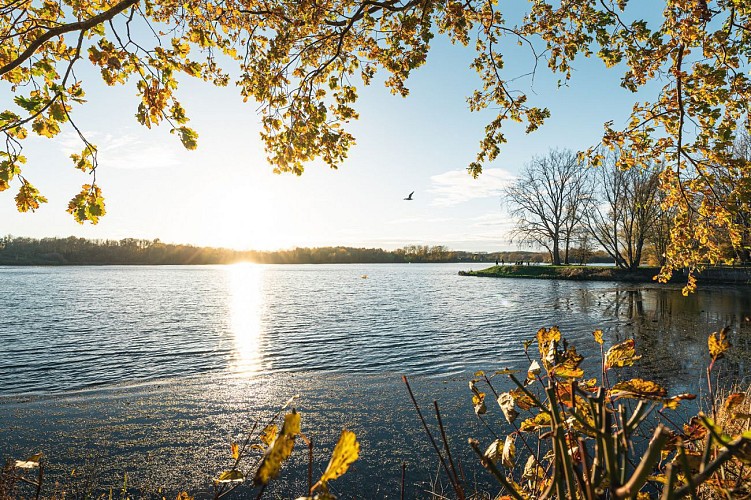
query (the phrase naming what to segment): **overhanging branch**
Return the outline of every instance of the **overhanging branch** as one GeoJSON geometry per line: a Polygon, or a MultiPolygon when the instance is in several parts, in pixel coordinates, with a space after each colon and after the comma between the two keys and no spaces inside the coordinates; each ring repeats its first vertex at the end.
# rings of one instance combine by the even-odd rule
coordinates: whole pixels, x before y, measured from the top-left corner
{"type": "Polygon", "coordinates": [[[126,9],[138,3],[141,0],[123,0],[111,8],[87,20],[67,24],[48,30],[33,41],[30,44],[23,53],[0,69],[0,77],[18,67],[31,57],[46,42],[58,36],[68,33],[78,31],[84,32],[103,22],[109,20],[126,9]]]}

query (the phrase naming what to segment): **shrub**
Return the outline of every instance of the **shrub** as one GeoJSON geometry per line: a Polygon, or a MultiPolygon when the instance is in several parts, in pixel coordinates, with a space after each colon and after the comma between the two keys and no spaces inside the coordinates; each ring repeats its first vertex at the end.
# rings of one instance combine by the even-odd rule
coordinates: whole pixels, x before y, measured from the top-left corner
{"type": "MultiPolygon", "coordinates": [[[[664,499],[682,498],[687,495],[697,498],[699,494],[730,496],[750,490],[751,474],[742,466],[751,464],[751,433],[748,429],[749,411],[739,405],[745,395],[732,393],[717,413],[714,396],[711,400],[713,419],[701,412],[680,427],[666,413],[678,408],[682,401],[696,399],[692,394],[668,395],[667,389],[652,381],[636,378],[610,383],[611,373],[632,365],[641,357],[636,354],[634,339],[619,343],[604,351],[602,330],[594,331],[593,338],[600,346],[601,378],[586,378],[582,363],[584,359],[564,338],[557,327],[539,329],[534,339],[524,344],[530,365],[522,377],[519,370],[502,370],[489,374],[477,372],[469,385],[476,414],[494,435],[503,436],[486,423],[487,396],[491,393],[512,432],[483,446],[477,439],[468,440],[483,466],[499,481],[503,499],[557,498],[562,499],[639,499],[660,496],[664,499]],[[498,377],[506,377],[511,388],[504,391],[497,389],[498,377]],[[648,419],[659,405],[658,419],[648,419]],[[534,357],[529,353],[533,345],[537,346],[534,357]]],[[[444,446],[442,451],[433,437],[413,396],[413,402],[458,499],[466,498],[465,488],[453,462],[437,405],[436,412],[444,446]]],[[[711,334],[708,341],[711,362],[707,370],[707,381],[712,395],[712,371],[729,347],[726,330],[711,334]]]]}

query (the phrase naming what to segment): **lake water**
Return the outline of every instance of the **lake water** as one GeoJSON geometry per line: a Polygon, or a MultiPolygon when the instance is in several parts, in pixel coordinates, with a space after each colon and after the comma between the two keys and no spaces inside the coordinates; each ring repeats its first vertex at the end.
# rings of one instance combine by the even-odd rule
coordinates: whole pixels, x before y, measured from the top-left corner
{"type": "MultiPolygon", "coordinates": [[[[41,447],[64,468],[87,462],[106,448],[107,464],[96,464],[115,485],[122,470],[144,475],[140,480],[175,488],[175,484],[200,490],[220,466],[227,440],[246,426],[249,418],[270,413],[289,395],[299,393],[310,435],[317,437],[324,468],[327,444],[332,446],[341,427],[355,428],[368,451],[357,464],[358,477],[342,477],[340,494],[362,496],[378,488],[379,496],[396,495],[401,460],[409,460],[414,496],[425,489],[434,460],[410,457],[426,445],[398,375],[412,376],[427,406],[436,397],[447,407],[447,421],[458,426],[473,417],[465,383],[475,369],[527,368],[522,342],[544,326],[556,325],[596,367],[600,352],[590,333],[600,327],[608,344],[634,337],[643,359],[630,374],[662,381],[672,393],[701,390],[707,334],[729,324],[734,351],[721,365],[727,380],[748,376],[751,295],[747,288],[711,286],[685,299],[676,286],[459,277],[457,271],[484,268],[483,264],[344,265],[0,268],[0,452],[6,457],[41,447]],[[167,471],[160,460],[173,464],[167,471]]],[[[466,431],[483,433],[474,423],[466,431]]]]}

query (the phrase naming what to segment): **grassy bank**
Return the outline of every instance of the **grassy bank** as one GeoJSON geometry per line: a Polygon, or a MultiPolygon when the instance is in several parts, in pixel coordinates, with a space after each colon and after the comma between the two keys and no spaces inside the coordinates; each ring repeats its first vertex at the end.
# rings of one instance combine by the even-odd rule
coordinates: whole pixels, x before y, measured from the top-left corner
{"type": "MultiPolygon", "coordinates": [[[[637,283],[655,283],[654,277],[659,273],[659,267],[640,267],[634,271],[614,267],[569,265],[565,266],[541,265],[502,265],[476,271],[460,271],[459,275],[466,276],[514,278],[549,279],[588,281],[613,281],[637,283]]],[[[745,266],[710,266],[697,272],[696,276],[699,284],[728,284],[742,286],[751,285],[751,267],[745,266]]],[[[670,282],[685,284],[686,276],[680,272],[675,272],[670,282]]]]}
{"type": "MultiPolygon", "coordinates": [[[[653,277],[659,273],[659,267],[642,267],[634,271],[625,270],[614,267],[588,266],[558,266],[546,265],[542,266],[532,265],[528,266],[523,265],[503,266],[496,266],[476,271],[460,271],[459,274],[463,276],[519,278],[576,280],[585,281],[613,281],[636,282],[653,282],[653,277]]],[[[677,281],[680,277],[673,277],[677,281]]]]}

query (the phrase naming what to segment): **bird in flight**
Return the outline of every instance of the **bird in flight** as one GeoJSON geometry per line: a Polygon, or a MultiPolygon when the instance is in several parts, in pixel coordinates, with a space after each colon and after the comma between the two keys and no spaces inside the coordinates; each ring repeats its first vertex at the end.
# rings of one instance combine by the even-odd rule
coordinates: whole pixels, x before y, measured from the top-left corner
{"type": "Polygon", "coordinates": [[[414,191],[413,191],[407,196],[409,197],[404,198],[404,200],[411,201],[413,201],[413,199],[412,197],[414,193],[414,191]]]}

